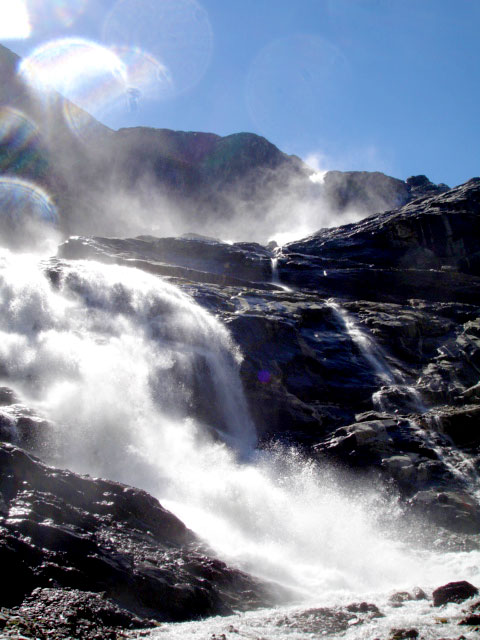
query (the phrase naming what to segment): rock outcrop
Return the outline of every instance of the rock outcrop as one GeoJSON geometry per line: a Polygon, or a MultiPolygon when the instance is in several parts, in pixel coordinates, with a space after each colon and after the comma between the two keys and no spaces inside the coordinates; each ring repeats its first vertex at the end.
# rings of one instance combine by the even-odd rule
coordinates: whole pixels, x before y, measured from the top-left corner
{"type": "MultiPolygon", "coordinates": [[[[83,476],[46,466],[23,450],[9,444],[0,444],[0,557],[5,576],[15,576],[15,580],[3,580],[0,591],[1,606],[33,606],[31,592],[40,588],[40,602],[55,594],[51,591],[66,588],[82,592],[92,591],[104,597],[105,616],[118,627],[134,624],[133,618],[177,621],[225,613],[271,602],[273,597],[266,586],[212,557],[193,533],[146,492],[113,482],[83,476]]],[[[68,610],[72,605],[68,594],[63,605],[68,610]]]]}
{"type": "Polygon", "coordinates": [[[354,211],[359,216],[391,209],[415,199],[431,196],[448,188],[444,185],[434,185],[424,176],[414,176],[405,182],[377,172],[326,172],[323,185],[309,179],[316,173],[297,157],[284,153],[263,137],[244,132],[222,137],[212,133],[189,132],[137,127],[113,131],[56,92],[51,92],[47,102],[31,89],[17,72],[21,59],[0,45],[0,172],[6,176],[29,180],[45,188],[61,211],[59,226],[62,233],[123,235],[148,226],[163,229],[166,221],[177,230],[191,230],[202,234],[206,226],[226,233],[228,228],[234,228],[236,238],[266,240],[271,231],[265,214],[278,208],[283,219],[295,204],[318,212],[319,221],[325,209],[340,220],[343,213],[354,211]],[[142,211],[147,207],[149,212],[147,226],[142,211]]]}
{"type": "MultiPolygon", "coordinates": [[[[171,280],[224,322],[243,354],[240,374],[261,447],[275,440],[301,447],[304,454],[389,486],[407,514],[440,531],[479,540],[478,476],[480,468],[480,177],[452,189],[431,183],[425,176],[414,176],[404,182],[375,172],[329,172],[323,184],[312,185],[310,168],[253,133],[229,136],[137,128],[113,132],[91,119],[88,126],[95,138],[78,139],[63,120],[65,100],[57,95],[49,115],[14,73],[19,59],[0,46],[0,102],[3,119],[14,116],[14,127],[32,126],[35,131],[28,146],[18,147],[11,129],[0,130],[0,168],[3,176],[29,179],[46,188],[62,211],[61,223],[63,233],[83,233],[63,241],[56,257],[42,262],[45,275],[55,287],[67,260],[88,259],[134,267],[171,280]],[[206,236],[111,238],[92,234],[99,224],[107,231],[112,221],[96,199],[100,193],[139,188],[145,183],[157,190],[190,219],[193,230],[210,233],[206,220],[231,218],[239,201],[253,217],[262,215],[272,196],[321,197],[335,211],[360,210],[371,215],[357,223],[319,231],[311,236],[276,249],[251,242],[229,244],[206,236]],[[57,124],[47,130],[47,115],[57,124]]],[[[216,559],[182,523],[145,492],[110,481],[85,477],[44,465],[35,455],[48,457],[47,423],[7,386],[0,388],[0,551],[4,572],[18,580],[1,584],[1,606],[18,607],[18,617],[46,616],[46,609],[73,613],[65,631],[95,637],[89,619],[99,617],[107,635],[120,628],[166,620],[184,620],[273,603],[278,592],[216,559]]],[[[199,418],[212,415],[214,403],[206,395],[190,408],[199,418]]],[[[146,211],[154,224],[161,213],[153,206],[146,211]]],[[[348,626],[351,612],[342,612],[341,623],[348,626]]],[[[0,361],[0,377],[8,376],[0,361]]]]}
{"type": "Polygon", "coordinates": [[[472,265],[480,248],[478,239],[480,179],[474,179],[459,187],[337,229],[320,230],[316,235],[277,250],[279,285],[272,273],[270,250],[253,244],[226,245],[209,239],[168,239],[138,238],[126,240],[72,238],[59,249],[63,258],[92,258],[130,264],[150,271],[157,269],[191,294],[201,304],[221,317],[244,354],[241,371],[246,394],[261,440],[280,439],[302,445],[316,457],[336,460],[351,468],[378,475],[398,488],[413,512],[427,514],[432,521],[456,531],[476,533],[480,519],[479,506],[470,491],[478,470],[480,437],[478,429],[480,357],[479,352],[480,278],[472,265]]]}

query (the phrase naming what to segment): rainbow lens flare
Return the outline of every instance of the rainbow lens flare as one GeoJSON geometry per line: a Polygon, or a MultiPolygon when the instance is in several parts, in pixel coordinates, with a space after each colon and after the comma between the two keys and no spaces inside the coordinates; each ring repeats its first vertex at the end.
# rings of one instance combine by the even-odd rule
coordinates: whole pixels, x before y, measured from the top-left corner
{"type": "MultiPolygon", "coordinates": [[[[132,52],[125,57],[134,60],[133,66],[151,70],[151,65],[160,70],[160,82],[161,97],[170,97],[184,92],[196,85],[203,76],[210,62],[213,42],[213,34],[207,12],[196,0],[119,0],[108,15],[103,28],[103,41],[114,47],[119,47],[132,52]],[[141,52],[147,57],[142,60],[138,58],[141,52]]],[[[144,77],[144,72],[138,72],[141,81],[144,77]]],[[[142,91],[142,86],[135,87],[142,91]]],[[[146,75],[150,77],[150,70],[146,75]]],[[[136,73],[132,71],[133,78],[136,73]]]]}
{"type": "MultiPolygon", "coordinates": [[[[43,31],[51,30],[60,27],[70,28],[83,13],[84,13],[89,0],[27,0],[27,4],[31,18],[33,30],[37,35],[43,31]]],[[[13,4],[12,0],[6,0],[13,4]]]]}
{"type": "Polygon", "coordinates": [[[127,103],[128,77],[127,68],[120,58],[111,50],[94,42],[77,38],[50,41],[34,50],[32,54],[23,60],[19,68],[19,75],[37,95],[43,98],[46,105],[58,102],[58,92],[66,99],[63,104],[66,121],[75,134],[82,138],[84,130],[91,121],[89,114],[100,120],[116,109],[125,108],[127,103]]]}
{"type": "Polygon", "coordinates": [[[0,177],[0,218],[2,225],[9,222],[13,225],[21,225],[25,224],[30,220],[42,221],[46,223],[56,225],[58,221],[58,213],[56,207],[48,193],[41,187],[31,182],[14,177],[6,176],[0,177]]]}
{"type": "Polygon", "coordinates": [[[48,193],[35,183],[9,176],[2,176],[0,180],[0,235],[1,243],[15,250],[41,251],[50,250],[58,243],[58,214],[57,209],[48,193]]]}
{"type": "Polygon", "coordinates": [[[32,174],[34,176],[41,174],[46,162],[39,149],[40,137],[39,130],[33,121],[20,111],[10,107],[0,107],[0,171],[12,173],[32,174]]]}

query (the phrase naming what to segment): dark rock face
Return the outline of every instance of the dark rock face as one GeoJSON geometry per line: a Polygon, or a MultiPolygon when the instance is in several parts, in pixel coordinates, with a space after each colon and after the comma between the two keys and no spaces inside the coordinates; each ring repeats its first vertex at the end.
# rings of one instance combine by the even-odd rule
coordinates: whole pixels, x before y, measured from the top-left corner
{"type": "Polygon", "coordinates": [[[404,181],[388,176],[380,172],[352,171],[345,172],[337,171],[330,171],[325,174],[323,186],[325,198],[332,211],[344,212],[349,210],[369,214],[390,210],[404,205],[411,201],[437,195],[449,190],[448,186],[443,184],[435,185],[425,175],[413,176],[404,181]]]}
{"type": "Polygon", "coordinates": [[[252,282],[262,283],[261,288],[273,288],[268,283],[272,275],[270,252],[260,245],[239,243],[231,245],[214,239],[207,239],[193,236],[177,238],[155,238],[148,235],[126,240],[103,238],[89,238],[77,237],[68,239],[59,249],[58,256],[65,258],[90,258],[102,261],[137,267],[163,275],[177,276],[200,282],[209,282],[213,284],[244,284],[254,286],[252,282]]]}
{"type": "Polygon", "coordinates": [[[120,608],[102,594],[71,589],[45,588],[36,588],[25,600],[20,607],[15,608],[7,613],[4,608],[3,631],[5,638],[22,636],[42,639],[79,638],[88,640],[101,637],[113,640],[125,636],[122,630],[148,628],[154,626],[156,622],[139,618],[120,608]]]}
{"type": "Polygon", "coordinates": [[[478,274],[475,267],[476,255],[480,249],[478,238],[478,214],[480,210],[480,178],[475,178],[461,186],[439,195],[424,200],[412,202],[397,210],[369,217],[359,223],[331,229],[324,229],[308,239],[288,244],[284,252],[287,256],[295,253],[311,255],[322,258],[326,269],[329,261],[332,268],[352,268],[369,265],[377,269],[393,268],[402,269],[455,269],[463,273],[478,274]],[[348,258],[349,263],[337,262],[348,258]]]}
{"type": "Polygon", "coordinates": [[[410,203],[399,209],[370,217],[358,223],[332,229],[324,229],[307,239],[285,245],[279,265],[279,274],[288,284],[316,290],[320,294],[381,301],[397,301],[413,298],[442,302],[453,301],[478,304],[480,283],[477,263],[480,247],[478,230],[480,205],[480,178],[475,178],[461,186],[439,195],[410,203]]]}
{"type": "MultiPolygon", "coordinates": [[[[477,289],[480,279],[460,272],[391,268],[378,270],[384,279],[374,280],[371,269],[352,269],[349,255],[350,239],[360,235],[367,251],[376,259],[377,235],[385,234],[385,226],[406,215],[404,209],[328,232],[335,241],[342,280],[324,268],[334,259],[323,256],[319,240],[324,232],[293,247],[306,253],[291,253],[292,245],[287,245],[279,259],[279,276],[284,281],[302,285],[292,291],[258,281],[268,275],[269,251],[257,245],[224,245],[200,238],[194,240],[137,238],[132,240],[71,239],[60,248],[62,257],[91,257],[132,263],[150,271],[160,263],[167,268],[182,264],[199,269],[187,271],[187,266],[170,273],[176,283],[190,293],[201,305],[221,316],[244,353],[241,371],[245,390],[260,437],[264,440],[277,437],[306,446],[317,456],[333,458],[352,468],[371,470],[393,481],[408,499],[420,491],[468,493],[469,476],[456,474],[456,446],[467,447],[474,475],[479,437],[476,428],[479,359],[477,353],[479,305],[477,289]],[[251,281],[234,281],[228,270],[233,263],[235,275],[244,273],[251,281]],[[219,274],[223,271],[224,281],[200,278],[197,273],[219,274]],[[342,312],[326,298],[331,293],[341,300],[342,312]],[[455,277],[464,286],[452,287],[445,278],[455,277]],[[399,276],[404,279],[405,290],[397,286],[399,276]],[[362,234],[366,223],[370,233],[362,234]],[[321,284],[329,281],[330,289],[321,284]],[[351,273],[360,274],[357,281],[351,273]]],[[[415,206],[413,217],[419,220],[431,210],[444,209],[456,192],[463,205],[454,204],[451,214],[473,220],[477,215],[478,180],[415,206]]],[[[433,519],[458,531],[464,526],[455,510],[442,508],[433,519]]],[[[465,517],[469,531],[476,526],[479,508],[476,504],[465,517]]]]}
{"type": "Polygon", "coordinates": [[[429,180],[425,175],[419,175],[408,177],[405,183],[409,191],[410,200],[439,194],[449,190],[448,186],[442,183],[436,185],[429,180]]]}
{"type": "MultiPolygon", "coordinates": [[[[480,509],[475,490],[480,468],[480,228],[480,177],[455,188],[432,184],[425,176],[414,176],[403,182],[376,172],[329,172],[319,192],[336,212],[358,208],[372,215],[358,223],[319,231],[310,237],[275,250],[252,242],[229,244],[205,236],[112,238],[95,236],[71,237],[60,246],[58,257],[44,263],[44,273],[55,287],[66,260],[88,259],[134,267],[171,280],[224,322],[244,354],[240,374],[261,445],[275,439],[296,445],[313,458],[330,461],[389,485],[402,500],[406,511],[436,526],[463,536],[479,535],[480,509]]],[[[89,619],[98,618],[107,635],[142,620],[184,620],[272,603],[271,589],[209,555],[199,540],[147,493],[118,484],[47,467],[24,450],[46,453],[45,419],[30,409],[7,387],[0,387],[0,533],[0,556],[5,573],[19,578],[13,586],[5,581],[0,592],[1,604],[17,609],[25,619],[50,615],[47,611],[72,611],[71,626],[64,633],[95,634],[89,619]]],[[[311,172],[297,158],[285,155],[263,138],[248,133],[229,136],[137,128],[113,132],[92,121],[95,144],[87,145],[74,138],[64,122],[48,136],[43,132],[44,112],[13,72],[18,60],[0,47],[0,105],[17,107],[39,125],[41,133],[29,158],[29,173],[22,169],[25,157],[6,140],[0,141],[0,169],[8,175],[30,176],[52,192],[63,213],[64,231],[90,233],[91,223],[100,217],[93,197],[107,188],[136,187],[146,181],[177,204],[186,205],[192,224],[203,232],[210,216],[228,219],[233,213],[232,198],[261,216],[272,194],[282,194],[292,186],[302,194],[311,172]]],[[[306,631],[345,630],[355,617],[372,617],[378,613],[365,603],[341,610],[313,609],[294,623],[306,631]]],[[[193,407],[200,419],[208,414],[208,393],[193,407]]],[[[412,630],[392,630],[393,637],[415,637],[412,630]]],[[[60,123],[63,102],[59,96],[53,111],[60,123]]]]}
{"type": "Polygon", "coordinates": [[[334,210],[341,211],[351,209],[363,211],[370,213],[382,211],[404,205],[409,199],[410,191],[407,183],[378,172],[366,172],[354,171],[348,172],[328,171],[324,179],[324,186],[327,199],[334,210]]]}
{"type": "MultiPolygon", "coordinates": [[[[40,588],[43,600],[58,597],[47,589],[71,588],[81,591],[104,592],[107,601],[102,614],[115,623],[104,620],[105,624],[128,626],[133,614],[141,618],[154,618],[158,620],[183,620],[210,615],[230,613],[233,608],[246,608],[259,605],[271,598],[266,588],[247,576],[206,555],[196,537],[176,518],[145,492],[112,482],[80,476],[48,467],[22,450],[3,443],[0,447],[0,484],[2,500],[0,504],[0,555],[4,572],[17,578],[15,582],[3,581],[0,596],[2,607],[20,605],[33,589],[40,588]],[[118,613],[110,601],[131,613],[118,613]]],[[[31,597],[21,607],[34,607],[31,597]]]]}
{"type": "Polygon", "coordinates": [[[471,584],[465,581],[461,581],[459,582],[453,582],[443,586],[433,591],[433,602],[434,606],[440,606],[452,602],[461,602],[478,594],[478,589],[471,584]]]}
{"type": "Polygon", "coordinates": [[[475,534],[480,530],[480,511],[474,499],[466,493],[451,491],[440,492],[433,490],[424,491],[420,491],[414,495],[410,502],[411,506],[420,513],[426,515],[434,522],[458,533],[475,534]]]}

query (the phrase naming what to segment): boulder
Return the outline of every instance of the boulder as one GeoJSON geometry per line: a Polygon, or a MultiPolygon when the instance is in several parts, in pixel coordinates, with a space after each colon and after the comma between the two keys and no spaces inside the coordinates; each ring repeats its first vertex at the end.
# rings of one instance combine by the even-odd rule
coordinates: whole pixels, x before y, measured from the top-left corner
{"type": "Polygon", "coordinates": [[[436,430],[440,431],[450,437],[455,444],[464,446],[477,447],[480,443],[480,429],[479,425],[480,417],[480,404],[472,404],[468,403],[459,407],[442,407],[435,410],[433,418],[436,430]]]}
{"type": "Polygon", "coordinates": [[[25,601],[35,588],[73,589],[77,592],[101,592],[118,607],[140,618],[176,621],[226,613],[274,601],[273,591],[258,581],[210,556],[193,533],[146,492],[117,483],[78,475],[46,466],[23,450],[8,444],[0,444],[0,486],[3,504],[0,520],[0,558],[5,575],[15,575],[16,581],[3,581],[0,590],[0,606],[11,607],[17,605],[34,606],[35,598],[25,601]]]}
{"type": "Polygon", "coordinates": [[[451,602],[460,603],[478,594],[478,589],[467,581],[460,581],[458,582],[452,582],[438,588],[433,591],[433,604],[437,607],[451,602]]]}
{"type": "Polygon", "coordinates": [[[413,510],[421,516],[429,518],[438,525],[448,528],[459,533],[476,534],[480,531],[480,508],[476,501],[468,494],[457,491],[440,491],[432,489],[418,492],[411,498],[409,503],[413,510]]]}

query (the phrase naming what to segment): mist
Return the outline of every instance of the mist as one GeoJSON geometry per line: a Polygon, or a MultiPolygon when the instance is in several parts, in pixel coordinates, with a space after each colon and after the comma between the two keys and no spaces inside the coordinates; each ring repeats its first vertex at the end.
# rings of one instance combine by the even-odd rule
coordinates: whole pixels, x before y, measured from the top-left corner
{"type": "Polygon", "coordinates": [[[227,242],[257,242],[264,245],[273,240],[279,245],[311,235],[320,229],[356,222],[370,213],[385,210],[386,201],[376,194],[379,204],[369,211],[364,207],[350,205],[342,209],[336,206],[323,183],[315,179],[317,174],[312,170],[310,175],[304,176],[292,175],[288,169],[282,169],[262,171],[261,182],[256,174],[255,197],[249,197],[249,191],[244,184],[236,184],[216,193],[214,200],[209,201],[209,195],[196,199],[171,194],[150,175],[145,175],[129,188],[120,186],[90,193],[87,201],[79,202],[76,209],[71,212],[66,226],[69,234],[82,235],[102,235],[124,237],[147,235],[162,237],[178,236],[188,233],[194,233],[227,242]]]}

